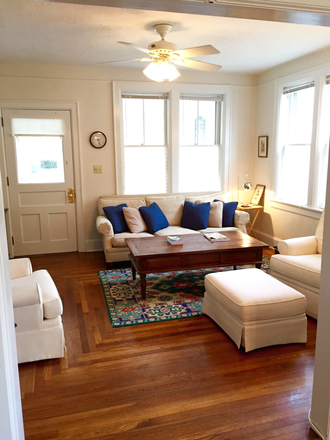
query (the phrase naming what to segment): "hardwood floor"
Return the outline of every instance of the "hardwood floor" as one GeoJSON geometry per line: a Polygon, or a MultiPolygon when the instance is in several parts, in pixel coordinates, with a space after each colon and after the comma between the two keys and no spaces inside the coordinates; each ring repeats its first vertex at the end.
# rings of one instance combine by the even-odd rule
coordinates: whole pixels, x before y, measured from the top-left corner
{"type": "Polygon", "coordinates": [[[31,257],[34,270],[45,268],[50,272],[62,297],[64,309],[63,319],[67,350],[65,358],[24,364],[19,366],[26,440],[66,439],[131,440],[287,440],[308,440],[320,438],[309,428],[308,417],[311,401],[316,331],[316,320],[308,319],[308,344],[295,344],[265,348],[246,353],[238,349],[216,324],[206,316],[112,329],[97,272],[106,268],[102,252],[47,255],[31,257]]]}

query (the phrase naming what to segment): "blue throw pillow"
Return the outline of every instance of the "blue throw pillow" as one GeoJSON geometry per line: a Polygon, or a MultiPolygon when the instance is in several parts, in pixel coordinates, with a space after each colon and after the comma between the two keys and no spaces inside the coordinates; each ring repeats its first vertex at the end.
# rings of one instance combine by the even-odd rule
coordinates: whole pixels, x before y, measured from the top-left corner
{"type": "Polygon", "coordinates": [[[191,202],[186,201],[184,204],[182,216],[181,221],[181,226],[189,229],[198,230],[207,228],[208,224],[209,215],[210,209],[210,202],[205,203],[195,204],[191,202]]]}
{"type": "Polygon", "coordinates": [[[147,226],[148,232],[152,234],[156,232],[161,229],[167,228],[169,225],[168,221],[166,217],[158,205],[154,201],[149,207],[145,206],[139,207],[139,210],[147,226]]]}
{"type": "MultiPolygon", "coordinates": [[[[227,202],[229,203],[222,202],[223,204],[223,212],[222,227],[230,227],[234,226],[234,219],[235,211],[238,205],[238,202],[227,202]]],[[[218,200],[213,200],[216,201],[220,201],[218,200]]]]}
{"type": "Polygon", "coordinates": [[[129,229],[125,220],[123,212],[123,207],[127,207],[127,203],[124,203],[117,206],[112,206],[104,207],[103,209],[105,214],[108,219],[112,224],[114,231],[114,233],[129,232],[129,229]]]}

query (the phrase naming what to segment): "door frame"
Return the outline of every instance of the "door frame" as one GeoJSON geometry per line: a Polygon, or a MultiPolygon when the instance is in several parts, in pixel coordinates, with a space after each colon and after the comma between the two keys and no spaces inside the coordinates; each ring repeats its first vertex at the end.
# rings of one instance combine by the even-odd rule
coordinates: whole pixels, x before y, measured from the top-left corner
{"type": "MultiPolygon", "coordinates": [[[[82,196],[81,173],[80,150],[78,124],[78,103],[74,102],[57,102],[51,101],[47,102],[39,101],[10,101],[0,100],[0,110],[2,118],[2,110],[6,109],[13,110],[34,110],[69,111],[71,123],[72,141],[73,164],[74,184],[76,199],[75,207],[76,217],[77,248],[78,252],[85,252],[84,225],[82,196]]],[[[7,233],[8,249],[10,258],[14,257],[14,247],[11,240],[12,230],[9,193],[7,183],[7,172],[5,158],[5,149],[3,128],[1,125],[0,149],[1,155],[4,159],[0,161],[0,166],[3,189],[3,195],[6,219],[8,220],[7,233]]]]}

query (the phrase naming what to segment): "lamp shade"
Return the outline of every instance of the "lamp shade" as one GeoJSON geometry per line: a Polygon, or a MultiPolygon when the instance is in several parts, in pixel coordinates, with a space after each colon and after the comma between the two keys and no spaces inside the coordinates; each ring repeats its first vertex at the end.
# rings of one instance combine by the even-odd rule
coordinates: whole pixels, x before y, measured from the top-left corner
{"type": "Polygon", "coordinates": [[[150,79],[157,82],[163,82],[167,78],[170,82],[180,76],[180,74],[175,67],[175,66],[167,61],[158,60],[151,63],[144,69],[143,73],[150,79]]]}

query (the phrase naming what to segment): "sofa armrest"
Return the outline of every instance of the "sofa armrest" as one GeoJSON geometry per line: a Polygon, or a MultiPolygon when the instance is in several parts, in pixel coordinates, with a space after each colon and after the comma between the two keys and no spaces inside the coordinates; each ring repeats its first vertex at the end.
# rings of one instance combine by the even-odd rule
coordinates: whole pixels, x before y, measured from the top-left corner
{"type": "Polygon", "coordinates": [[[10,276],[12,280],[18,278],[24,277],[32,274],[32,267],[31,262],[29,258],[17,258],[19,259],[15,259],[9,260],[10,272],[10,276]]]}
{"type": "Polygon", "coordinates": [[[240,229],[243,233],[247,233],[246,225],[248,224],[250,220],[250,216],[248,212],[237,210],[235,211],[234,220],[234,226],[240,229]]]}
{"type": "Polygon", "coordinates": [[[300,237],[283,240],[278,243],[278,251],[283,255],[289,255],[293,256],[304,255],[317,254],[317,241],[315,236],[309,236],[305,237],[300,237]]]}
{"type": "Polygon", "coordinates": [[[112,237],[114,236],[114,232],[113,227],[110,221],[104,216],[99,215],[96,220],[96,225],[98,232],[102,234],[105,237],[112,237]]]}

